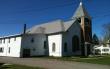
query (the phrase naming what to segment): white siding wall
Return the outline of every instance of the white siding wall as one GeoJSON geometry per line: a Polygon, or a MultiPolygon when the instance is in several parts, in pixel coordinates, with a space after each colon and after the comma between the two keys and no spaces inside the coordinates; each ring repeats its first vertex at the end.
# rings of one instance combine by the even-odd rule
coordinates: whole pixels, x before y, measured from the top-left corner
{"type": "Polygon", "coordinates": [[[110,48],[110,44],[106,44],[108,45],[106,46],[110,48]]]}
{"type": "Polygon", "coordinates": [[[49,56],[53,56],[60,57],[62,56],[62,34],[58,34],[56,35],[52,35],[48,36],[48,40],[49,48],[49,56]],[[55,52],[52,51],[52,44],[55,43],[55,52]]]}
{"type": "MultiPolygon", "coordinates": [[[[71,27],[70,29],[69,27],[69,30],[67,32],[63,33],[63,40],[62,38],[63,41],[62,46],[63,44],[62,48],[63,52],[62,50],[63,53],[63,56],[71,56],[77,54],[81,54],[81,51],[73,52],[72,51],[72,37],[76,35],[77,36],[79,37],[79,43],[80,43],[80,25],[78,23],[74,23],[71,27]],[[65,41],[67,44],[67,52],[64,52],[64,45],[65,41]]],[[[79,44],[79,45],[80,45],[80,44],[79,44]]]]}
{"type": "Polygon", "coordinates": [[[30,56],[38,56],[45,55],[44,42],[46,40],[46,36],[41,34],[37,34],[35,35],[27,35],[23,36],[22,45],[22,55],[23,53],[23,49],[30,49],[30,56]],[[34,42],[31,42],[31,40],[33,37],[34,42]]]}
{"type": "Polygon", "coordinates": [[[6,37],[5,42],[4,44],[2,40],[2,43],[0,43],[0,48],[3,47],[4,49],[3,53],[0,53],[0,56],[5,56],[16,57],[20,57],[20,53],[21,45],[21,39],[23,38],[19,37],[16,37],[16,42],[15,39],[14,41],[15,37],[11,37],[13,38],[10,38],[10,42],[9,44],[9,39],[7,38],[6,37]],[[10,54],[9,51],[9,46],[10,48],[10,54]]]}
{"type": "MultiPolygon", "coordinates": [[[[7,43],[3,43],[4,41],[3,39],[1,39],[0,48],[3,48],[3,52],[0,52],[0,56],[6,56],[6,52],[7,52],[7,43]]],[[[6,40],[5,41],[6,41],[6,40]]]]}

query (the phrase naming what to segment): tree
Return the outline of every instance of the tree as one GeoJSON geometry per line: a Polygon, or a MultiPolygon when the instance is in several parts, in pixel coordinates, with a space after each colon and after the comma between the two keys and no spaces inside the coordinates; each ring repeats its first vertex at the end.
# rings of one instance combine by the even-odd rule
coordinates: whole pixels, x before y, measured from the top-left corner
{"type": "Polygon", "coordinates": [[[110,23],[105,24],[103,26],[104,30],[103,34],[104,33],[103,39],[103,43],[106,43],[109,39],[110,41],[110,23]]]}
{"type": "Polygon", "coordinates": [[[98,45],[99,44],[99,40],[96,34],[94,34],[92,40],[93,44],[98,45]]]}

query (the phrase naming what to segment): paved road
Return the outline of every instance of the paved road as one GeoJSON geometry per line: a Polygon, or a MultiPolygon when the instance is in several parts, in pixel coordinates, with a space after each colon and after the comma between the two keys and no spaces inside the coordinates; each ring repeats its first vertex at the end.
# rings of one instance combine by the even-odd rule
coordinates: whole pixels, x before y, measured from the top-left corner
{"type": "Polygon", "coordinates": [[[47,69],[110,69],[110,66],[103,65],[93,64],[86,63],[74,62],[65,61],[61,61],[50,59],[36,58],[16,58],[4,57],[0,57],[0,62],[2,62],[16,64],[26,65],[36,67],[34,66],[43,67],[47,69]]]}

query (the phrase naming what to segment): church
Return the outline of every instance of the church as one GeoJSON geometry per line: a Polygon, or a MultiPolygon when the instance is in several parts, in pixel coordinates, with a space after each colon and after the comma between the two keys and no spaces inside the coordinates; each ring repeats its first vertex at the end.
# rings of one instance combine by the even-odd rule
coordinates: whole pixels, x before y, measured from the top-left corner
{"type": "Polygon", "coordinates": [[[23,57],[40,56],[47,56],[60,57],[67,56],[84,55],[82,56],[89,55],[91,52],[92,34],[92,25],[91,18],[84,7],[81,1],[73,16],[69,18],[71,19],[67,21],[65,21],[60,19],[46,23],[45,23],[38,25],[33,26],[32,28],[26,29],[26,25],[24,25],[24,32],[21,34],[12,35],[8,36],[0,37],[0,56],[17,57],[23,57]]]}

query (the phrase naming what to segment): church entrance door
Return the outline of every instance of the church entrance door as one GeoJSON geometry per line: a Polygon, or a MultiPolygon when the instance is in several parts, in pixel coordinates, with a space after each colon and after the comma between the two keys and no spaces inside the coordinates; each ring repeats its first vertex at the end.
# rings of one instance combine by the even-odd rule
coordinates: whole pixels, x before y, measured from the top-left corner
{"type": "Polygon", "coordinates": [[[77,36],[73,36],[72,41],[72,51],[75,52],[79,50],[79,37],[77,36]]]}

